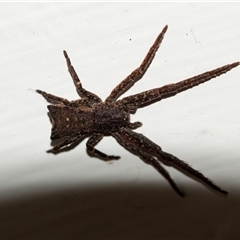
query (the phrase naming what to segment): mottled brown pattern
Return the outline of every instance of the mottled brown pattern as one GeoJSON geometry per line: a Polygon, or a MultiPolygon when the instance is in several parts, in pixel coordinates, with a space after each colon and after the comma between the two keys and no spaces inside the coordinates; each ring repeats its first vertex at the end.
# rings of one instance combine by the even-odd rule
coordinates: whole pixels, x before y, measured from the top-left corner
{"type": "Polygon", "coordinates": [[[167,30],[167,26],[165,26],[148,52],[140,66],[136,69],[119,84],[113,90],[104,102],[96,95],[83,88],[79,78],[72,65],[66,51],[64,53],[69,71],[81,99],[71,101],[45,92],[40,90],[35,90],[53,104],[48,106],[53,126],[51,136],[52,141],[60,138],[61,142],[53,147],[50,151],[55,152],[84,138],[89,137],[86,145],[89,153],[107,161],[120,158],[119,156],[107,155],[96,149],[95,147],[105,135],[110,135],[114,137],[120,145],[140,158],[146,163],[151,165],[169,182],[172,187],[180,196],[184,196],[183,192],[179,189],[168,173],[161,164],[169,165],[198,180],[215,190],[223,194],[228,193],[216,185],[202,174],[191,167],[187,163],[164,151],[156,144],[143,135],[135,132],[133,130],[143,125],[139,122],[130,123],[130,114],[135,113],[137,109],[169,97],[198,85],[227,72],[239,65],[239,61],[216,69],[173,84],[169,84],[162,87],[149,90],[117,100],[120,96],[133,86],[136,82],[142,78],[150,65],[160,45],[167,30]]]}
{"type": "Polygon", "coordinates": [[[173,84],[169,84],[162,87],[153,89],[140,93],[126,97],[116,102],[120,102],[125,108],[131,108],[132,105],[134,109],[148,105],[154,102],[159,101],[162,99],[167,98],[181,92],[198,85],[205,82],[226,72],[239,65],[239,64],[240,63],[236,62],[213,70],[193,77],[173,84]]]}

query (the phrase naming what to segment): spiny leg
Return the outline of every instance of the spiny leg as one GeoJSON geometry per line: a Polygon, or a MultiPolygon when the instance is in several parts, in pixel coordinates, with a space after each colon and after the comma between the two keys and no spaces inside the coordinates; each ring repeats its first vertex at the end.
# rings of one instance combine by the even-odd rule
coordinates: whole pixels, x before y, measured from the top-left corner
{"type": "Polygon", "coordinates": [[[100,142],[104,135],[99,133],[96,133],[92,135],[88,140],[86,144],[87,148],[88,151],[92,154],[100,158],[106,160],[104,161],[112,160],[116,160],[120,158],[119,156],[107,155],[104,153],[103,153],[95,148],[93,147],[96,145],[100,142]]]}
{"type": "Polygon", "coordinates": [[[83,135],[79,135],[79,134],[77,135],[72,137],[68,137],[65,139],[60,143],[56,145],[51,149],[46,152],[55,152],[64,147],[68,145],[73,143],[81,138],[86,137],[83,135]]]}
{"type": "Polygon", "coordinates": [[[186,163],[175,156],[161,150],[158,154],[173,166],[186,172],[190,175],[200,180],[213,189],[223,194],[228,194],[228,192],[224,190],[223,190],[212,182],[212,181],[205,177],[203,174],[192,168],[187,164],[186,163]]]}
{"type": "Polygon", "coordinates": [[[115,133],[111,135],[118,141],[118,143],[121,145],[126,149],[136,155],[140,157],[144,162],[153,166],[169,183],[172,187],[179,195],[183,197],[184,195],[177,186],[175,182],[174,182],[169,174],[154,157],[147,153],[143,151],[142,151],[140,146],[133,142],[131,142],[131,139],[126,139],[126,138],[123,134],[123,136],[119,133],[115,133]]]}
{"type": "Polygon", "coordinates": [[[90,102],[91,104],[101,102],[102,100],[95,94],[89,91],[88,91],[82,87],[82,83],[81,83],[79,78],[74,68],[71,63],[70,59],[66,51],[63,51],[64,55],[65,56],[68,68],[68,70],[73,80],[79,94],[82,98],[87,98],[90,102]]]}
{"type": "Polygon", "coordinates": [[[139,157],[146,163],[151,165],[167,180],[172,187],[180,196],[184,197],[184,193],[180,190],[176,184],[172,179],[170,175],[160,164],[155,158],[150,155],[145,153],[146,152],[140,151],[138,152],[137,152],[139,157]]]}
{"type": "Polygon", "coordinates": [[[111,94],[107,97],[105,101],[108,102],[112,102],[116,100],[117,99],[135,84],[135,82],[136,82],[141,79],[147,70],[151,63],[163,39],[164,35],[166,32],[168,27],[166,25],[158,36],[151,48],[149,50],[146,56],[140,66],[136,69],[119,84],[112,90],[111,94]]]}
{"type": "Polygon", "coordinates": [[[177,94],[181,92],[196,86],[218,76],[225,73],[238,66],[240,62],[234,62],[236,63],[229,64],[219,68],[201,74],[185,80],[181,81],[177,83],[169,84],[159,88],[157,88],[133,95],[126,97],[121,100],[118,101],[122,106],[132,111],[133,112],[137,110],[137,108],[145,106],[165,98],[167,98],[177,94]]]}
{"type": "Polygon", "coordinates": [[[48,93],[40,90],[36,90],[36,92],[40,94],[48,101],[52,103],[56,102],[61,103],[62,103],[67,106],[70,105],[71,102],[64,98],[59,97],[48,93]]]}
{"type": "Polygon", "coordinates": [[[88,106],[89,102],[89,100],[85,98],[80,99],[76,100],[70,101],[64,98],[59,97],[48,93],[41,90],[36,90],[36,92],[40,94],[49,102],[53,104],[57,103],[61,103],[65,105],[66,106],[73,107],[77,107],[81,105],[82,106],[88,106]]]}
{"type": "Polygon", "coordinates": [[[207,178],[201,173],[189,166],[188,164],[174,156],[170,154],[163,151],[162,150],[160,146],[159,146],[143,135],[132,131],[129,129],[121,129],[120,132],[122,135],[130,141],[136,144],[139,144],[139,147],[150,153],[156,157],[161,161],[162,159],[164,160],[172,166],[180,170],[181,170],[189,175],[198,179],[213,189],[223,194],[227,194],[227,192],[216,185],[207,178]]]}

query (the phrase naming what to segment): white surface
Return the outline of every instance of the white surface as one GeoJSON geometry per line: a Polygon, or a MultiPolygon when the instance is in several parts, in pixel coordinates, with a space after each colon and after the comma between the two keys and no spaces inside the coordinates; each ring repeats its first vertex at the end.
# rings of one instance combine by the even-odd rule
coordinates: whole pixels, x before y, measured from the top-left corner
{"type": "Polygon", "coordinates": [[[240,205],[239,190],[240,153],[239,149],[240,133],[240,79],[240,67],[220,77],[193,89],[140,110],[131,119],[143,122],[143,127],[137,130],[156,142],[166,151],[174,154],[202,172],[220,186],[229,191],[229,196],[224,198],[210,191],[202,185],[172,169],[167,168],[179,186],[188,196],[184,199],[179,198],[165,180],[153,169],[118,145],[114,139],[107,137],[97,147],[104,152],[121,156],[121,160],[108,164],[96,158],[90,158],[86,153],[84,141],[73,150],[56,155],[49,154],[45,151],[51,148],[49,139],[51,126],[47,113],[47,102],[33,90],[40,89],[71,100],[78,98],[71,79],[67,70],[62,50],[67,50],[73,64],[80,77],[85,88],[97,94],[104,99],[117,84],[139,65],[158,34],[167,23],[169,27],[162,44],[151,66],[143,79],[124,95],[128,95],[181,80],[232,62],[240,61],[240,3],[54,3],[0,3],[1,28],[0,46],[1,116],[0,207],[1,237],[48,238],[54,237],[75,238],[135,238],[238,239],[240,235],[239,224],[240,205]]]}

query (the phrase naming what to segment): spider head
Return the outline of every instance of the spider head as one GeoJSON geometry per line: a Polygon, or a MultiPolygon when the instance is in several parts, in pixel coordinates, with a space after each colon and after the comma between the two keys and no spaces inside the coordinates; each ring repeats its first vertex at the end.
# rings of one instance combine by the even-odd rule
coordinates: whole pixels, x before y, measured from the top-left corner
{"type": "Polygon", "coordinates": [[[95,105],[93,109],[94,113],[94,131],[99,132],[106,133],[110,133],[118,131],[120,128],[128,126],[130,119],[130,118],[129,114],[114,104],[112,103],[100,103],[95,105]]]}

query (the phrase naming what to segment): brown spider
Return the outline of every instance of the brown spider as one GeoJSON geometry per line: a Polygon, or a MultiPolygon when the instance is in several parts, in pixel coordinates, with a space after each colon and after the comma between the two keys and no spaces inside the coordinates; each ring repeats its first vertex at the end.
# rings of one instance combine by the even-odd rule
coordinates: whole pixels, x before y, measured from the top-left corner
{"type": "Polygon", "coordinates": [[[164,151],[156,144],[143,135],[132,131],[142,125],[140,122],[130,122],[130,115],[135,113],[137,109],[169,97],[198,85],[229,71],[233,68],[238,66],[239,62],[232,63],[216,69],[173,84],[169,84],[162,87],[153,89],[136,94],[117,100],[120,96],[133,86],[136,82],[142,78],[150,65],[163,39],[168,27],[165,26],[148,52],[140,66],[136,69],[119,84],[113,89],[111,93],[104,102],[96,95],[84,89],[71,63],[66,51],[63,52],[67,63],[68,69],[81,99],[71,101],[45,92],[40,90],[35,90],[54,105],[47,105],[53,125],[51,135],[52,140],[60,139],[63,140],[49,151],[55,152],[60,149],[74,143],[88,136],[89,138],[86,144],[88,152],[102,159],[107,160],[119,159],[119,156],[107,155],[96,149],[95,147],[105,135],[110,135],[114,137],[120,145],[129,151],[138,156],[146,163],[151,165],[165,177],[172,187],[180,196],[184,196],[170,176],[160,163],[167,164],[200,181],[215,190],[223,194],[228,193],[216,185],[202,174],[191,167],[187,163],[164,151]]]}

